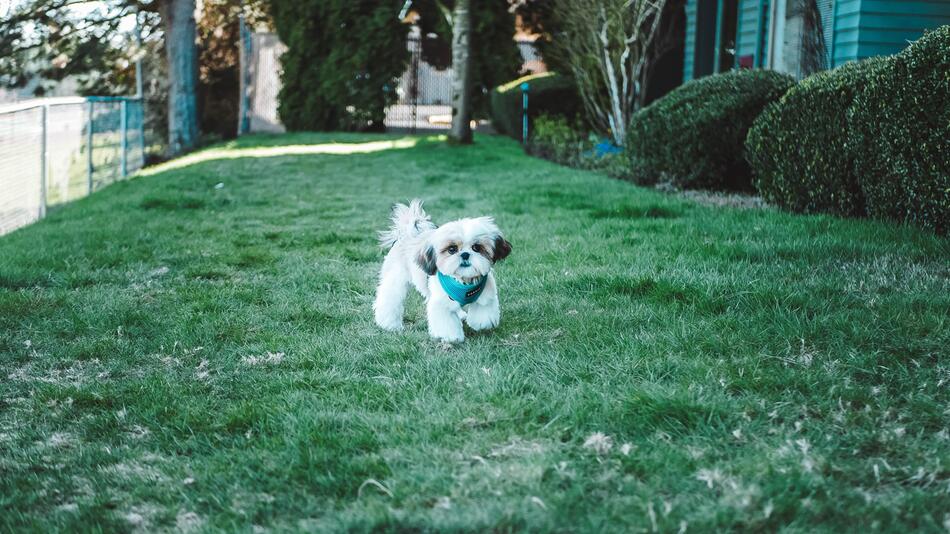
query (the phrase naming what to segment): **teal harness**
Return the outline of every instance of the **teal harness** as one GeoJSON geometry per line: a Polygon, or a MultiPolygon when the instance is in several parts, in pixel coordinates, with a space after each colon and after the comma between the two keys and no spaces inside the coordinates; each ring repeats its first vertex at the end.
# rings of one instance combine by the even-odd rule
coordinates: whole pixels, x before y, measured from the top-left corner
{"type": "Polygon", "coordinates": [[[458,303],[463,306],[473,303],[479,298],[487,282],[488,277],[484,276],[477,282],[470,284],[464,284],[451,277],[438,272],[438,279],[442,287],[448,295],[450,299],[458,303]]]}

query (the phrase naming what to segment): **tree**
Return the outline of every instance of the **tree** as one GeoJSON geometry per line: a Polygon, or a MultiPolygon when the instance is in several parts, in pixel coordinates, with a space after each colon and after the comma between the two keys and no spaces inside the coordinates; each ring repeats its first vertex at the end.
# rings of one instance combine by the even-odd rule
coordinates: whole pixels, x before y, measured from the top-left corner
{"type": "MultiPolygon", "coordinates": [[[[129,42],[124,42],[119,27],[122,20],[133,15],[137,8],[129,2],[101,2],[102,6],[81,15],[73,11],[77,7],[93,8],[96,3],[73,0],[30,0],[17,3],[11,11],[0,18],[0,84],[7,87],[20,87],[38,77],[49,82],[39,84],[34,89],[34,96],[42,96],[51,82],[57,82],[69,76],[77,77],[83,87],[109,83],[104,81],[105,75],[122,56],[122,45],[128,48],[129,42]]],[[[145,16],[146,23],[157,20],[145,16]]]]}
{"type": "Polygon", "coordinates": [[[203,135],[213,135],[230,139],[237,135],[240,94],[240,22],[242,15],[248,28],[256,29],[267,26],[269,19],[261,1],[235,0],[202,0],[197,26],[199,57],[198,92],[199,126],[203,135]]]}
{"type": "Polygon", "coordinates": [[[193,149],[198,141],[197,79],[198,67],[197,59],[195,11],[195,0],[166,0],[162,6],[162,17],[165,28],[165,46],[169,68],[168,127],[168,154],[174,156],[193,149]]]}
{"type": "MultiPolygon", "coordinates": [[[[473,116],[477,118],[490,117],[490,94],[494,88],[518,77],[524,60],[513,38],[515,19],[508,0],[480,0],[469,5],[471,24],[469,51],[471,66],[471,95],[473,116]]],[[[418,24],[421,30],[423,60],[438,69],[451,68],[452,20],[451,13],[455,6],[454,0],[413,0],[412,10],[419,14],[418,24]]]]}
{"type": "MultiPolygon", "coordinates": [[[[0,83],[10,86],[22,85],[27,79],[27,73],[32,72],[51,80],[59,80],[71,75],[84,75],[83,86],[85,91],[102,91],[111,88],[118,94],[128,94],[132,79],[126,52],[133,44],[131,37],[120,32],[121,21],[137,15],[146,35],[163,43],[167,59],[168,115],[168,155],[175,156],[194,147],[198,140],[198,112],[196,98],[197,53],[195,47],[195,0],[29,0],[18,5],[0,24],[0,83]],[[85,8],[80,15],[75,11],[78,6],[85,8]]],[[[38,96],[44,93],[41,85],[38,96]]]]}
{"type": "Polygon", "coordinates": [[[283,69],[278,111],[283,124],[290,130],[380,130],[384,128],[385,108],[396,100],[398,80],[405,70],[409,57],[406,42],[408,27],[397,18],[402,2],[398,0],[269,0],[277,33],[288,48],[281,58],[283,69]]]}
{"type": "Polygon", "coordinates": [[[452,124],[449,136],[450,141],[463,144],[472,143],[471,118],[472,120],[471,91],[472,87],[470,42],[471,26],[470,0],[456,0],[453,16],[453,38],[452,52],[454,76],[453,83],[452,110],[452,124]]]}
{"type": "Polygon", "coordinates": [[[645,82],[659,29],[666,0],[552,0],[559,31],[552,40],[552,47],[570,68],[579,90],[588,120],[597,129],[608,133],[617,146],[623,145],[631,116],[642,106],[645,82]]]}
{"type": "Polygon", "coordinates": [[[665,75],[662,61],[669,61],[669,55],[683,45],[685,0],[512,0],[512,10],[518,15],[522,26],[541,36],[535,43],[550,70],[575,78],[584,102],[587,124],[602,133],[609,133],[614,141],[620,143],[630,116],[644,106],[664,88],[662,80],[660,86],[650,83],[665,75]],[[620,102],[620,113],[616,112],[615,100],[620,102]],[[619,130],[612,127],[612,121],[619,125],[619,130]],[[610,71],[612,67],[614,77],[611,83],[610,71]],[[607,41],[604,46],[605,28],[607,41]]]}

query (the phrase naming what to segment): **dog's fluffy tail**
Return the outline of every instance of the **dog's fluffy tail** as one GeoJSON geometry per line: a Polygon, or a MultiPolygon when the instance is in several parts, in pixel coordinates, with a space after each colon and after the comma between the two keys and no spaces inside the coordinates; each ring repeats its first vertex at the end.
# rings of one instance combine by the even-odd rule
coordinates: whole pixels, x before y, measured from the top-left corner
{"type": "Polygon", "coordinates": [[[414,199],[407,205],[398,203],[393,206],[391,219],[392,223],[391,227],[387,230],[380,232],[379,237],[380,246],[386,249],[390,248],[398,241],[414,237],[425,231],[435,229],[436,225],[431,220],[422,207],[423,202],[419,199],[414,199]]]}

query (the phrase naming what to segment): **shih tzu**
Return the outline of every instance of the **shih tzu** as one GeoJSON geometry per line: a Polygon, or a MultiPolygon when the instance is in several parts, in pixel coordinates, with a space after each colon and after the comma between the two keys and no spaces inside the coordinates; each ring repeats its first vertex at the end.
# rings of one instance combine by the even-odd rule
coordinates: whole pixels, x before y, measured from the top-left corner
{"type": "Polygon", "coordinates": [[[382,265],[374,306],[375,322],[385,330],[396,331],[403,329],[404,302],[411,284],[426,300],[428,329],[431,337],[449,343],[464,341],[463,320],[474,331],[489,329],[499,325],[500,309],[496,284],[492,271],[493,265],[510,254],[511,246],[504,238],[491,217],[463,218],[437,227],[423,209],[421,200],[415,199],[408,205],[396,204],[393,209],[391,229],[380,233],[380,245],[389,250],[382,265]]]}

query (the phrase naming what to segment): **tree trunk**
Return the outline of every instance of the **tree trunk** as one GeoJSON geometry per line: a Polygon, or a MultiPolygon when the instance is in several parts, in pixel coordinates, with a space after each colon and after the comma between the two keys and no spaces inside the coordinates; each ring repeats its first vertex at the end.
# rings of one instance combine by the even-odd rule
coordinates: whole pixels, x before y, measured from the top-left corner
{"type": "Polygon", "coordinates": [[[453,18],[453,29],[452,62],[454,72],[452,106],[452,126],[449,137],[450,141],[463,144],[468,144],[472,142],[472,132],[470,123],[472,117],[471,94],[472,79],[471,74],[471,52],[470,43],[471,23],[470,0],[456,0],[453,18]]]}
{"type": "Polygon", "coordinates": [[[168,156],[175,156],[190,150],[196,146],[199,134],[197,104],[197,70],[196,23],[194,16],[196,5],[195,0],[166,0],[162,5],[161,13],[165,29],[165,44],[168,63],[169,88],[168,103],[168,156]]]}

